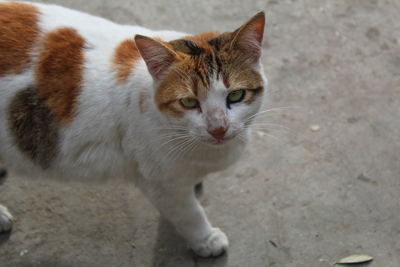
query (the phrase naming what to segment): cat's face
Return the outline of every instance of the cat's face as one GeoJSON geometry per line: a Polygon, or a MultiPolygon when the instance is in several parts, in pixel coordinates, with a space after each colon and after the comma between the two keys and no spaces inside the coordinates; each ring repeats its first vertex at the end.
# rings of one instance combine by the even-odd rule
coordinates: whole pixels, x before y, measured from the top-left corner
{"type": "Polygon", "coordinates": [[[185,132],[189,136],[210,144],[224,144],[235,138],[244,138],[252,116],[258,111],[262,102],[265,81],[259,61],[264,27],[264,13],[259,13],[244,25],[234,32],[221,34],[215,33],[205,33],[187,37],[167,43],[163,43],[144,37],[135,38],[137,45],[156,83],[155,102],[161,113],[165,115],[173,128],[185,132]]]}

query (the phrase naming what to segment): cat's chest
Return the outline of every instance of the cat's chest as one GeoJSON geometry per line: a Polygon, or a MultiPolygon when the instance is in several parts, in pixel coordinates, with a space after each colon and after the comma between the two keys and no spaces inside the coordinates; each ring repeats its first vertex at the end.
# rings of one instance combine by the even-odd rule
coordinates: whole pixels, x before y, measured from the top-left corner
{"type": "Polygon", "coordinates": [[[238,160],[240,156],[240,152],[245,146],[240,144],[236,146],[226,147],[218,149],[212,149],[210,150],[206,148],[189,154],[184,157],[177,159],[167,159],[163,162],[164,168],[165,173],[168,173],[168,176],[181,177],[193,177],[193,179],[203,177],[208,174],[213,172],[217,172],[222,170],[228,167],[233,164],[238,160]]]}

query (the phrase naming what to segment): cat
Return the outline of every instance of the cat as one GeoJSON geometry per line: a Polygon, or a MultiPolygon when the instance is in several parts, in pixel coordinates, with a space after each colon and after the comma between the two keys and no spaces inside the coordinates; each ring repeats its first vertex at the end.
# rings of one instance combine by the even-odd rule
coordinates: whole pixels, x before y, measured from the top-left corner
{"type": "MultiPolygon", "coordinates": [[[[45,176],[84,180],[97,179],[104,177],[124,177],[131,179],[157,209],[175,228],[195,253],[204,257],[221,255],[228,249],[228,239],[223,231],[211,225],[195,195],[194,188],[207,174],[222,170],[237,162],[250,138],[250,124],[262,105],[267,83],[260,60],[265,21],[265,14],[261,11],[233,32],[206,32],[194,35],[172,31],[154,31],[138,26],[118,25],[108,20],[55,5],[21,2],[0,2],[0,159],[10,171],[33,177],[45,176]]],[[[10,231],[14,219],[5,206],[0,205],[0,231],[10,231]]]]}

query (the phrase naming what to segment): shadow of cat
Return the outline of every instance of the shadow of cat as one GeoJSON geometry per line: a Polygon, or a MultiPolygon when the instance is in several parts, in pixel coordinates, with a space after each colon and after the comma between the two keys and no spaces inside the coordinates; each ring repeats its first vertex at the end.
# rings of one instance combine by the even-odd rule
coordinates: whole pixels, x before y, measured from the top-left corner
{"type": "Polygon", "coordinates": [[[7,177],[7,171],[4,169],[0,167],[0,185],[2,185],[5,181],[7,177]]]}
{"type": "Polygon", "coordinates": [[[12,231],[8,231],[6,232],[0,233],[0,247],[9,240],[11,235],[12,231]]]}

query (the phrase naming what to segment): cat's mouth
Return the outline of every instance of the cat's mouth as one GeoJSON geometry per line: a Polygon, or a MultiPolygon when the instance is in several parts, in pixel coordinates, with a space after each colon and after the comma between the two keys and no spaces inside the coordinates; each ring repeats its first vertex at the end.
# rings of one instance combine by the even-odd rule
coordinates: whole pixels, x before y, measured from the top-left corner
{"type": "Polygon", "coordinates": [[[232,136],[225,136],[222,138],[209,138],[205,140],[206,142],[207,143],[213,145],[217,145],[217,146],[226,144],[230,142],[231,140],[235,138],[235,135],[230,135],[232,136]]]}

